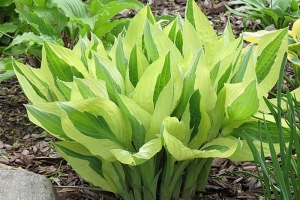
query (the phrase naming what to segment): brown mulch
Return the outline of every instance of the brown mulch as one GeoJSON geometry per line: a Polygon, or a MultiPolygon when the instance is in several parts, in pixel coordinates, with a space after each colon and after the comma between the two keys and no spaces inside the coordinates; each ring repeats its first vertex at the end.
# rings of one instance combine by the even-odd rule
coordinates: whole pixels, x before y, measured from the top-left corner
{"type": "MultiPolygon", "coordinates": [[[[57,191],[61,199],[98,199],[113,200],[117,199],[112,194],[108,193],[83,189],[85,187],[89,187],[89,184],[76,174],[68,164],[55,150],[51,143],[57,140],[42,129],[34,125],[28,120],[25,107],[27,100],[20,87],[16,78],[14,78],[0,83],[0,163],[16,167],[21,167],[30,171],[46,176],[57,187],[57,191]]],[[[215,159],[212,166],[205,193],[199,194],[196,199],[259,199],[262,195],[260,184],[258,180],[241,174],[230,174],[234,171],[245,171],[255,173],[256,169],[254,164],[250,162],[233,162],[226,159],[215,159]]],[[[218,34],[221,34],[229,17],[235,35],[238,36],[244,28],[242,21],[239,17],[233,16],[227,16],[222,5],[225,1],[218,1],[218,4],[213,4],[208,0],[204,0],[199,5],[208,18],[218,34]]],[[[164,14],[178,14],[184,15],[185,5],[185,1],[175,0],[178,3],[170,2],[151,6],[155,14],[160,16],[164,14]]],[[[251,29],[255,25],[249,24],[246,26],[251,29]]]]}

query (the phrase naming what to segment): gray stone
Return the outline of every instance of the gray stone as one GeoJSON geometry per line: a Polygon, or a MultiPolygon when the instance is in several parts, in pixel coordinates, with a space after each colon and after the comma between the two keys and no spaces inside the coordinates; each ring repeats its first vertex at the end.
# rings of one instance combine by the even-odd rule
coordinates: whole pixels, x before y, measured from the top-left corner
{"type": "Polygon", "coordinates": [[[59,199],[55,189],[49,180],[45,177],[25,170],[14,168],[4,165],[0,164],[0,200],[57,200],[59,199]]]}

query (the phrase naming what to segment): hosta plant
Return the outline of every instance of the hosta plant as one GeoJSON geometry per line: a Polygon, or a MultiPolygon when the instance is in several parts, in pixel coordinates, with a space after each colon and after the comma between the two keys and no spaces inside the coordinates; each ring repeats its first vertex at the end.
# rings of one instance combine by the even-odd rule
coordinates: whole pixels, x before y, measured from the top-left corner
{"type": "Polygon", "coordinates": [[[261,24],[257,24],[262,28],[265,28],[273,24],[275,28],[283,28],[287,27],[289,23],[293,22],[299,18],[299,0],[235,0],[231,2],[230,1],[230,5],[238,5],[237,9],[233,9],[227,6],[226,6],[229,10],[231,12],[243,18],[244,20],[244,24],[249,20],[253,21],[256,20],[260,20],[261,24]]]}
{"type": "MultiPolygon", "coordinates": [[[[136,0],[123,0],[119,1],[113,0],[94,0],[90,1],[74,0],[70,1],[66,0],[14,0],[15,11],[19,14],[19,18],[24,23],[13,24],[16,25],[18,34],[5,50],[5,54],[14,55],[28,53],[38,58],[41,58],[41,47],[44,41],[57,43],[72,49],[78,40],[79,36],[92,32],[100,38],[113,31],[114,34],[121,32],[124,26],[128,24],[129,19],[113,19],[117,14],[126,9],[139,9],[144,5],[136,0]]],[[[106,44],[112,43],[114,41],[109,40],[106,44]]]]}
{"type": "Polygon", "coordinates": [[[294,71],[295,81],[297,86],[299,87],[300,85],[300,19],[299,19],[294,22],[291,32],[290,30],[288,40],[289,44],[288,49],[288,59],[291,63],[293,67],[294,71]]]}
{"type": "MultiPolygon", "coordinates": [[[[85,35],[91,32],[99,37],[105,39],[105,45],[109,48],[114,41],[115,35],[118,35],[128,23],[129,19],[125,18],[112,20],[117,14],[126,9],[139,9],[144,5],[136,0],[122,0],[120,1],[104,0],[83,1],[81,0],[4,0],[0,2],[0,53],[8,56],[24,55],[30,59],[30,63],[37,68],[40,67],[40,62],[42,45],[45,41],[62,45],[72,49],[77,42],[80,35],[85,35]]],[[[7,79],[14,75],[13,70],[11,70],[11,63],[7,59],[4,61],[0,61],[0,83],[3,79],[7,79]]]]}
{"type": "MultiPolygon", "coordinates": [[[[291,85],[295,87],[299,87],[300,85],[300,58],[299,60],[300,54],[300,19],[299,19],[294,22],[294,23],[291,30],[288,31],[288,53],[287,58],[291,63],[292,66],[294,70],[294,74],[295,80],[293,81],[288,80],[291,84],[291,85]]],[[[245,32],[243,33],[245,41],[256,44],[262,36],[271,32],[273,31],[259,30],[261,31],[253,32],[245,32]]]]}
{"type": "MultiPolygon", "coordinates": [[[[287,50],[287,29],[276,31],[261,38],[257,48],[250,47],[242,54],[243,38],[235,39],[229,24],[222,36],[218,37],[205,16],[194,1],[188,0],[184,21],[180,16],[163,28],[156,21],[148,5],[144,7],[131,21],[126,31],[119,35],[109,53],[105,50],[101,41],[93,33],[90,40],[86,37],[81,38],[72,50],[46,42],[43,48],[42,66],[38,70],[15,61],[14,68],[21,85],[31,103],[26,106],[30,120],[61,140],[53,145],[57,150],[81,176],[95,186],[114,193],[128,200],[151,199],[169,200],[175,198],[189,199],[198,191],[204,191],[212,160],[216,157],[227,158],[235,160],[253,160],[248,144],[239,137],[246,130],[250,130],[256,146],[260,148],[259,136],[256,130],[256,119],[252,118],[264,106],[263,99],[276,82],[280,66],[287,50]]],[[[278,139],[276,132],[272,132],[276,125],[270,122],[269,126],[271,135],[276,143],[278,139]]],[[[262,140],[263,144],[267,145],[267,140],[262,140]]]]}

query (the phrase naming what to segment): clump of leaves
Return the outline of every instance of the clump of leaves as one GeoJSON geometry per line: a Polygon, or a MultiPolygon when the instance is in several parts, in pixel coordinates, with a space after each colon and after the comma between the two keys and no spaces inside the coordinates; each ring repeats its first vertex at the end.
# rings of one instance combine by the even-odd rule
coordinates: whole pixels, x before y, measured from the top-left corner
{"type": "MultiPolygon", "coordinates": [[[[294,71],[294,79],[292,79],[284,75],[285,78],[289,83],[292,87],[294,89],[300,86],[300,58],[299,60],[300,54],[300,19],[299,19],[297,20],[296,20],[292,27],[292,31],[288,31],[288,52],[287,59],[290,61],[294,71]]],[[[244,39],[245,41],[257,44],[259,40],[262,36],[271,32],[273,31],[259,30],[261,31],[253,32],[245,32],[243,33],[244,39]]]]}
{"type": "Polygon", "coordinates": [[[288,48],[289,50],[288,55],[288,59],[291,63],[293,67],[294,71],[295,81],[295,86],[300,86],[300,19],[296,20],[292,27],[292,29],[293,30],[289,31],[289,44],[288,48]]]}
{"type": "Polygon", "coordinates": [[[11,36],[10,34],[15,32],[17,28],[17,27],[14,23],[14,19],[15,21],[18,17],[16,12],[14,11],[15,7],[13,0],[6,0],[0,2],[0,53],[2,53],[4,46],[9,44],[11,41],[11,36]]]}
{"type": "MultiPolygon", "coordinates": [[[[86,37],[81,38],[72,50],[47,42],[43,45],[41,69],[35,69],[14,61],[14,68],[22,88],[32,104],[26,105],[30,120],[63,141],[54,144],[57,150],[82,177],[93,184],[128,200],[153,199],[169,200],[173,198],[191,199],[197,191],[204,191],[213,158],[220,157],[235,160],[251,160],[253,157],[246,142],[240,138],[244,130],[252,130],[251,137],[257,141],[256,119],[251,116],[260,114],[257,112],[265,106],[263,99],[276,83],[281,63],[287,50],[287,29],[276,31],[262,37],[257,48],[250,46],[242,52],[243,41],[241,37],[235,40],[229,23],[222,36],[218,37],[205,16],[194,1],[188,0],[184,20],[180,16],[163,28],[156,21],[148,5],[144,7],[130,22],[127,30],[120,34],[111,49],[107,51],[100,40],[93,33],[90,40],[86,37]]],[[[269,122],[270,130],[276,129],[276,124],[269,122]]],[[[263,140],[263,145],[267,145],[267,141],[263,140]]],[[[272,135],[277,136],[275,130],[272,135]]]]}
{"type": "MultiPolygon", "coordinates": [[[[263,173],[262,177],[253,175],[260,180],[264,194],[267,199],[271,199],[274,197],[279,200],[280,199],[284,200],[287,199],[291,200],[300,198],[300,184],[299,180],[300,164],[299,155],[300,157],[300,127],[299,122],[300,110],[299,112],[300,103],[294,95],[288,91],[285,95],[281,94],[282,83],[285,64],[285,61],[282,66],[281,75],[280,73],[279,80],[277,98],[277,104],[272,104],[268,99],[264,98],[265,101],[276,122],[280,140],[280,151],[279,158],[275,149],[272,137],[268,133],[267,136],[272,162],[266,162],[263,145],[260,152],[257,150],[251,138],[246,134],[246,139],[254,156],[258,174],[263,173]],[[288,139],[284,137],[283,126],[288,126],[289,130],[290,138],[288,139]],[[285,123],[281,123],[283,118],[285,123]],[[257,168],[260,167],[261,171],[257,168]]],[[[259,122],[259,130],[264,130],[269,131],[266,118],[259,122]]]]}
{"type": "Polygon", "coordinates": [[[274,27],[278,29],[287,27],[289,23],[293,22],[299,18],[299,1],[295,0],[254,0],[256,1],[250,0],[236,0],[229,3],[232,5],[238,5],[237,9],[233,9],[227,6],[228,10],[234,14],[241,16],[244,20],[244,25],[249,20],[251,21],[260,20],[261,23],[257,25],[263,29],[269,26],[274,25],[274,27]]]}
{"type": "MultiPolygon", "coordinates": [[[[45,0],[41,1],[35,0],[8,0],[0,2],[0,36],[0,52],[6,56],[25,55],[30,60],[30,64],[36,67],[40,67],[40,62],[42,55],[42,46],[45,42],[49,42],[61,45],[72,49],[80,37],[90,33],[91,32],[100,38],[103,38],[105,46],[109,49],[114,42],[116,36],[128,25],[129,19],[125,18],[112,20],[117,14],[126,9],[139,9],[143,7],[143,4],[136,0],[124,0],[120,1],[102,0],[97,0],[82,2],[82,0],[45,0]]],[[[7,79],[14,75],[11,69],[11,64],[7,67],[8,59],[1,61],[0,73],[2,74],[0,80],[7,79]]]]}

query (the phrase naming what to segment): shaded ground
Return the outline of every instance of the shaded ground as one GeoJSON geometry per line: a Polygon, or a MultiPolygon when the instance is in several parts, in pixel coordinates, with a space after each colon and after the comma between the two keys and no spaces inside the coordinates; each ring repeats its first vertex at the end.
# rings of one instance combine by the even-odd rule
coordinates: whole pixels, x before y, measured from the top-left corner
{"type": "MultiPolygon", "coordinates": [[[[53,148],[51,144],[55,139],[50,135],[38,127],[29,122],[24,105],[28,102],[20,87],[16,78],[0,83],[0,163],[23,168],[33,172],[47,176],[57,188],[58,193],[61,199],[98,199],[102,197],[107,200],[115,199],[112,194],[101,191],[95,191],[83,189],[82,187],[89,187],[89,184],[75,173],[65,160],[62,159],[53,148]],[[63,186],[71,186],[65,188],[63,186]]],[[[242,171],[255,172],[255,167],[252,163],[248,162],[243,163],[239,162],[233,162],[226,159],[215,159],[212,166],[210,175],[205,193],[198,195],[197,199],[258,199],[261,195],[260,183],[256,179],[247,177],[241,174],[229,174],[233,171],[242,171]]],[[[218,6],[209,4],[210,1],[205,1],[199,5],[203,11],[207,15],[218,34],[221,33],[227,20],[227,16],[223,13],[225,7],[218,4],[218,6]]],[[[167,14],[175,14],[179,13],[183,15],[185,7],[184,3],[170,3],[166,4],[153,6],[154,13],[158,15],[167,14]]],[[[243,29],[242,20],[234,16],[229,16],[235,35],[238,35],[243,29]]],[[[133,13],[127,13],[128,15],[133,13]]]]}

